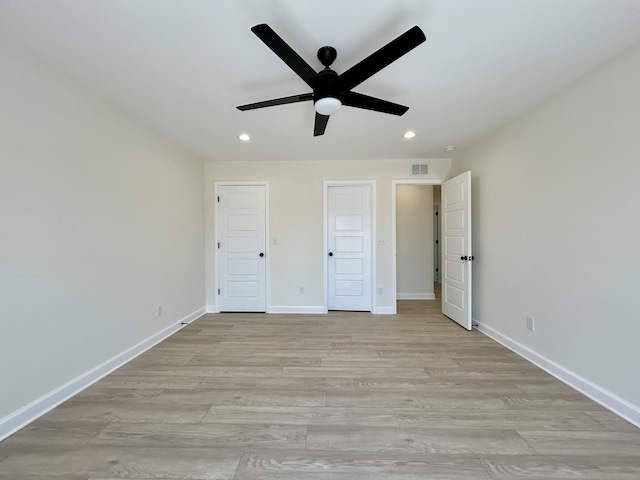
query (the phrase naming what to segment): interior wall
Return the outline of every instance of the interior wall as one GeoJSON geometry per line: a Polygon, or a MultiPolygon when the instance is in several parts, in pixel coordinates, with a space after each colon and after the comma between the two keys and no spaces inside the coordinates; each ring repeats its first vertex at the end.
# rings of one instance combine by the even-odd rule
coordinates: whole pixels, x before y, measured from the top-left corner
{"type": "Polygon", "coordinates": [[[473,282],[473,317],[484,326],[555,364],[558,368],[585,380],[584,385],[609,397],[640,424],[640,383],[637,379],[640,368],[640,298],[638,294],[640,258],[635,252],[640,241],[638,180],[640,176],[640,49],[639,44],[585,76],[522,117],[501,129],[454,160],[455,173],[472,170],[474,255],[473,282]],[[525,318],[529,315],[535,318],[535,331],[527,331],[525,318]]]}
{"type": "MultiPolygon", "coordinates": [[[[392,272],[392,180],[411,178],[410,171],[412,160],[373,160],[367,161],[243,162],[207,162],[206,169],[207,207],[207,309],[215,312],[215,249],[214,182],[251,181],[269,181],[269,212],[270,238],[277,237],[278,245],[268,245],[270,295],[267,301],[269,307],[322,307],[324,300],[324,292],[323,209],[323,181],[376,180],[376,239],[384,238],[384,244],[376,244],[376,287],[381,287],[384,293],[376,295],[376,303],[379,313],[390,313],[394,306],[392,272]],[[297,294],[300,286],[305,286],[305,295],[297,294]]],[[[429,159],[430,173],[426,178],[443,179],[448,177],[451,163],[451,159],[429,159]]]]}
{"type": "Polygon", "coordinates": [[[436,185],[434,186],[433,187],[433,204],[435,204],[439,205],[441,202],[441,185],[436,185]]]}
{"type": "Polygon", "coordinates": [[[0,269],[0,422],[9,415],[194,312],[204,309],[204,163],[146,128],[50,68],[45,63],[11,43],[0,38],[0,269]],[[163,304],[163,316],[156,317],[156,306],[163,304]]]}
{"type": "Polygon", "coordinates": [[[398,184],[396,188],[396,269],[397,281],[396,286],[398,299],[434,299],[434,252],[433,245],[434,241],[433,220],[433,186],[427,185],[398,184]]]}

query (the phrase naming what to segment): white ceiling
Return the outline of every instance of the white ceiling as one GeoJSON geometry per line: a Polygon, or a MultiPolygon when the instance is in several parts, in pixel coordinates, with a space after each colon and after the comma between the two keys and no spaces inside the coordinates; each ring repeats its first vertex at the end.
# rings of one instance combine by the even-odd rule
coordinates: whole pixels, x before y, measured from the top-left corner
{"type": "Polygon", "coordinates": [[[448,145],[465,146],[522,113],[626,47],[640,40],[640,0],[131,0],[0,0],[0,32],[32,51],[63,72],[158,131],[207,160],[279,160],[417,158],[451,156],[442,150],[448,145]],[[312,137],[314,113],[311,101],[240,113],[236,105],[307,92],[309,88],[249,30],[257,23],[267,23],[314,68],[322,68],[315,55],[319,46],[332,45],[339,53],[333,67],[339,74],[416,24],[423,28],[427,41],[353,90],[411,107],[403,117],[345,107],[331,117],[325,136],[312,137]],[[250,133],[252,141],[245,144],[236,139],[241,132],[250,133]],[[401,135],[410,128],[418,133],[410,142],[401,135]]]}

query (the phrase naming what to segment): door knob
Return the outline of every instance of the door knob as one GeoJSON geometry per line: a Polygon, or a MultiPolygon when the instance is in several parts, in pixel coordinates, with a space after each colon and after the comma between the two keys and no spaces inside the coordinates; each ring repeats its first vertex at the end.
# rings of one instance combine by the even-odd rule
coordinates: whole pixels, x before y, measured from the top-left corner
{"type": "Polygon", "coordinates": [[[333,252],[329,252],[328,256],[329,254],[329,256],[333,256],[333,252]]]}
{"type": "Polygon", "coordinates": [[[465,261],[469,258],[466,256],[461,256],[461,260],[463,261],[465,261]]]}
{"type": "Polygon", "coordinates": [[[261,252],[259,255],[260,257],[264,257],[264,253],[261,252]]]}

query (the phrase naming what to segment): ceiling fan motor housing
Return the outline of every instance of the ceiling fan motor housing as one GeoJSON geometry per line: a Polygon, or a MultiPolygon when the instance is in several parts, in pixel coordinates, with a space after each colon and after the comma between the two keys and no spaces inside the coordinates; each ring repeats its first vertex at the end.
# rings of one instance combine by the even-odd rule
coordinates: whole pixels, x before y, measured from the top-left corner
{"type": "Polygon", "coordinates": [[[319,72],[318,75],[322,81],[318,82],[313,88],[314,94],[314,103],[321,98],[330,97],[334,97],[339,98],[341,93],[339,86],[339,82],[336,81],[339,76],[335,71],[327,67],[319,72]]]}

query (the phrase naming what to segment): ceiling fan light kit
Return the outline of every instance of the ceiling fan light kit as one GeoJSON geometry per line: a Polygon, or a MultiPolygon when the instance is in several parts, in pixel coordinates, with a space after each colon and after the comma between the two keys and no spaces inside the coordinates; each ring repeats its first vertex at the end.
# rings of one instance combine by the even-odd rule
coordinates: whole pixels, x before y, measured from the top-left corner
{"type": "Polygon", "coordinates": [[[337,112],[342,106],[342,102],[338,98],[332,97],[324,97],[317,100],[314,105],[316,112],[322,115],[331,115],[337,112]]]}
{"type": "Polygon", "coordinates": [[[425,33],[416,25],[340,75],[329,68],[337,56],[337,51],[331,45],[319,48],[317,55],[324,68],[317,72],[304,60],[266,24],[260,24],[251,28],[252,32],[285,63],[312,89],[312,93],[301,94],[238,106],[241,111],[313,100],[315,112],[314,136],[324,135],[330,115],[338,111],[342,105],[401,116],[407,111],[409,107],[351,91],[357,86],[426,40],[425,33]]]}

